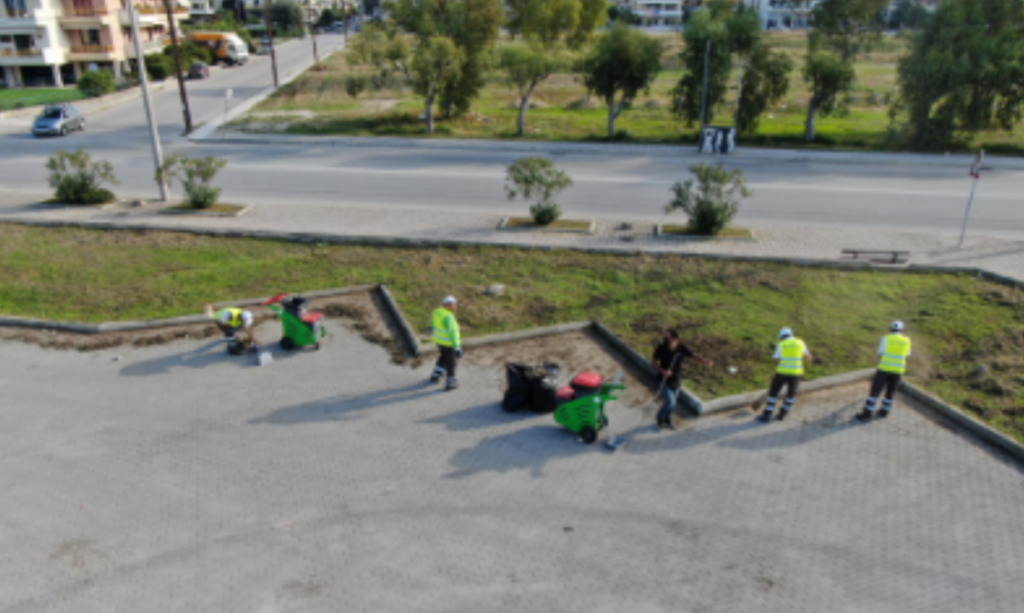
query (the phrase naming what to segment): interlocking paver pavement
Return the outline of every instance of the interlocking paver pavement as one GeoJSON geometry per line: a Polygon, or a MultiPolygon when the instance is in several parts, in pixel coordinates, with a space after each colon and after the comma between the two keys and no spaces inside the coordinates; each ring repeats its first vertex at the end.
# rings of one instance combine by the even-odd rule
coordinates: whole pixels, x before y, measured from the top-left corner
{"type": "Polygon", "coordinates": [[[5,459],[0,464],[0,612],[57,611],[264,612],[319,611],[685,611],[1012,612],[1024,601],[1023,474],[1020,467],[901,403],[889,421],[862,426],[849,423],[865,391],[859,386],[804,396],[788,422],[757,425],[746,411],[688,422],[678,434],[657,434],[638,409],[610,404],[612,431],[629,439],[618,452],[578,443],[547,416],[502,413],[499,407],[503,373],[475,366],[468,351],[457,392],[424,385],[431,364],[414,369],[391,364],[388,353],[331,323],[332,337],[320,352],[276,353],[274,364],[263,368],[223,353],[223,345],[194,340],[147,348],[118,348],[93,353],[63,352],[9,342],[0,344],[0,448],[5,459]]]}
{"type": "Polygon", "coordinates": [[[625,220],[598,218],[594,235],[513,231],[497,229],[502,216],[487,213],[349,206],[321,206],[290,203],[286,206],[259,206],[241,218],[199,218],[157,214],[158,207],[121,207],[100,211],[78,208],[39,207],[31,204],[49,196],[0,192],[0,222],[11,220],[69,221],[79,223],[99,222],[159,228],[230,229],[368,237],[466,241],[486,243],[609,249],[628,251],[649,250],[694,254],[838,260],[843,248],[908,250],[914,264],[980,268],[1024,282],[1024,242],[971,234],[960,249],[957,236],[869,228],[744,224],[754,231],[757,241],[711,241],[654,237],[652,220],[633,220],[629,230],[618,230],[625,220]]]}

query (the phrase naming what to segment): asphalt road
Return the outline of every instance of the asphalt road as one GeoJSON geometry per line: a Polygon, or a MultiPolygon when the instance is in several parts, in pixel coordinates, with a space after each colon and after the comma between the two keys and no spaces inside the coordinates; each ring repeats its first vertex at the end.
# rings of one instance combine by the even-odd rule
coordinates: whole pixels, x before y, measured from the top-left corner
{"type": "MultiPolygon", "coordinates": [[[[523,212],[525,204],[508,202],[503,193],[504,167],[523,153],[505,149],[497,142],[492,151],[458,145],[420,150],[386,144],[345,147],[328,145],[189,143],[182,137],[183,127],[177,89],[172,82],[154,96],[165,152],[181,151],[193,155],[213,154],[227,159],[229,164],[217,180],[226,200],[277,206],[304,204],[433,208],[498,212],[523,212]]],[[[742,168],[754,195],[742,205],[739,222],[871,227],[958,233],[971,186],[967,170],[941,165],[895,164],[880,155],[877,163],[842,164],[827,160],[798,162],[732,158],[727,165],[742,168]]],[[[111,161],[121,182],[116,193],[128,197],[155,197],[151,156],[141,99],[91,116],[87,131],[63,138],[33,139],[18,122],[0,122],[0,183],[6,191],[46,192],[44,162],[53,150],[84,145],[97,157],[111,161]]],[[[671,184],[689,175],[685,168],[701,159],[695,155],[570,153],[553,156],[576,184],[557,199],[568,213],[637,218],[663,218],[671,184]]],[[[985,173],[979,184],[971,220],[971,232],[1013,238],[1024,238],[1024,167],[985,173]]],[[[256,57],[245,67],[217,68],[210,79],[188,84],[195,125],[212,120],[224,111],[224,90],[233,88],[235,105],[265,88],[272,81],[267,57],[256,57]]],[[[278,50],[281,79],[301,69],[311,61],[311,43],[307,40],[288,43],[278,50]]],[[[317,37],[321,54],[344,43],[341,34],[317,37]]]]}

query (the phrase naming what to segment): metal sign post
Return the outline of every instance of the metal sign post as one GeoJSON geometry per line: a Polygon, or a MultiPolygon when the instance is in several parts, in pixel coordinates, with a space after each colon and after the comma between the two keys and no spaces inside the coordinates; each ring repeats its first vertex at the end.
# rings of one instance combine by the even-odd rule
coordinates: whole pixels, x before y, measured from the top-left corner
{"type": "Polygon", "coordinates": [[[974,198],[977,185],[980,175],[981,168],[984,158],[984,150],[981,150],[977,156],[975,161],[971,167],[970,174],[974,179],[970,195],[965,214],[958,248],[962,248],[966,233],[969,221],[969,217],[973,203],[974,198]]]}
{"type": "MultiPolygon", "coordinates": [[[[229,108],[229,103],[232,98],[233,94],[233,88],[228,88],[225,93],[224,106],[224,119],[221,125],[224,125],[227,121],[228,112],[229,108]]],[[[221,133],[223,140],[225,132],[222,129],[221,133]]]]}

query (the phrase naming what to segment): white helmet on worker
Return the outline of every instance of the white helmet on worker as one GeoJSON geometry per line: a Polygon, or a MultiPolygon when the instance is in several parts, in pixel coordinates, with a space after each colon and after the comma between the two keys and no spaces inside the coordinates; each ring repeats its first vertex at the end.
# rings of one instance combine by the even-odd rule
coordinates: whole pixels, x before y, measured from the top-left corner
{"type": "Polygon", "coordinates": [[[788,327],[783,327],[780,331],[778,338],[782,340],[793,336],[793,331],[788,327]]]}
{"type": "Polygon", "coordinates": [[[897,320],[891,323],[890,328],[892,332],[900,332],[904,330],[904,324],[901,320],[897,320]]]}
{"type": "Polygon", "coordinates": [[[446,305],[457,304],[457,300],[454,296],[450,295],[446,297],[445,297],[442,304],[446,305]]]}

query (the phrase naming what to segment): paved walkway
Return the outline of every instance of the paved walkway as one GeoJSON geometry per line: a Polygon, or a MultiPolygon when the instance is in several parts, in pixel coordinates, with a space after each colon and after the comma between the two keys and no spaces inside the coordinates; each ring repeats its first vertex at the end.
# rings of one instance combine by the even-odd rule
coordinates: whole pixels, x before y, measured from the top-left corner
{"type": "Polygon", "coordinates": [[[638,409],[615,403],[609,406],[612,431],[629,439],[619,452],[581,444],[545,415],[507,415],[499,409],[502,372],[477,366],[468,351],[459,391],[448,393],[424,385],[430,364],[415,369],[391,364],[387,353],[329,321],[330,340],[321,351],[282,355],[265,368],[225,355],[222,344],[194,340],[147,348],[68,353],[12,343],[0,343],[0,431],[2,500],[0,504],[0,609],[3,613],[136,611],[245,613],[302,612],[702,611],[707,612],[1012,613],[1024,602],[1023,474],[1020,468],[902,403],[888,421],[864,426],[850,424],[864,386],[804,396],[787,422],[757,425],[746,411],[689,422],[678,434],[657,434],[638,409]]]}
{"type": "Polygon", "coordinates": [[[624,250],[648,250],[696,254],[828,260],[838,260],[843,248],[909,250],[913,265],[979,268],[1024,282],[1024,242],[969,235],[962,249],[957,247],[958,236],[814,226],[802,227],[745,224],[755,232],[755,241],[714,241],[655,238],[653,221],[633,221],[627,230],[622,219],[598,219],[595,235],[498,230],[501,216],[485,213],[441,212],[433,210],[287,204],[255,207],[251,213],[239,218],[207,218],[158,214],[159,205],[136,207],[122,206],[100,211],[78,208],[61,208],[32,205],[47,194],[0,193],[0,220],[39,220],[111,223],[162,228],[221,228],[350,236],[387,237],[624,250]]]}

